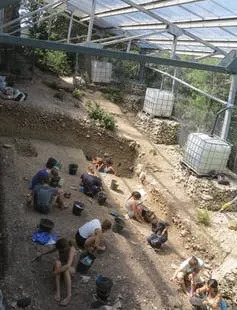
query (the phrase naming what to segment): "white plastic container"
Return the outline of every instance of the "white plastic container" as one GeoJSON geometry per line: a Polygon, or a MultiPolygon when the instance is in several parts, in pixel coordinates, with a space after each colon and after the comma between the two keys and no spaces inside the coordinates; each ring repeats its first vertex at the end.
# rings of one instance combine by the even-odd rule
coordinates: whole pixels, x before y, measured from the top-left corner
{"type": "Polygon", "coordinates": [[[93,82],[102,83],[109,83],[111,82],[112,70],[112,63],[106,62],[92,61],[91,68],[91,77],[93,82]]]}
{"type": "Polygon", "coordinates": [[[227,162],[231,151],[231,145],[217,137],[210,137],[209,135],[201,133],[191,133],[188,137],[186,148],[183,161],[186,164],[199,175],[208,175],[211,171],[215,171],[217,173],[223,173],[226,169],[227,162]]]}
{"type": "Polygon", "coordinates": [[[147,88],[144,103],[143,111],[148,113],[152,116],[165,117],[170,117],[172,113],[174,102],[174,98],[173,93],[168,91],[152,88],[147,88]]]}

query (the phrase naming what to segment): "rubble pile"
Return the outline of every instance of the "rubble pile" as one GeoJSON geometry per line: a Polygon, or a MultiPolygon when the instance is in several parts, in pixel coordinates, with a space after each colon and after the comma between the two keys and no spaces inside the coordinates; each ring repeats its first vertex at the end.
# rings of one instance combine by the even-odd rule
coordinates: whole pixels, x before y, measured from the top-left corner
{"type": "Polygon", "coordinates": [[[154,118],[152,118],[148,115],[143,112],[138,112],[137,117],[136,126],[140,128],[149,135],[153,142],[160,144],[172,145],[177,143],[177,139],[178,131],[180,127],[179,123],[173,120],[154,118]]]}
{"type": "MultiPolygon", "coordinates": [[[[227,185],[229,186],[218,184],[217,179],[198,178],[194,175],[190,173],[190,171],[186,169],[182,169],[180,165],[179,165],[178,169],[174,169],[173,177],[177,183],[182,183],[186,189],[187,194],[192,198],[197,206],[202,208],[206,208],[210,210],[215,211],[219,210],[222,205],[223,204],[233,199],[237,194],[237,188],[233,184],[227,185]]],[[[236,208],[235,205],[232,210],[236,208]]]]}

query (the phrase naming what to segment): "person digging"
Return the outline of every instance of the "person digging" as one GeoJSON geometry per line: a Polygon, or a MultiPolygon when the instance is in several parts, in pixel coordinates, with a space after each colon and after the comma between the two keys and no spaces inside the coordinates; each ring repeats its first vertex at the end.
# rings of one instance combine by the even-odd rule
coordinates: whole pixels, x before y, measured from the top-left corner
{"type": "Polygon", "coordinates": [[[204,267],[204,263],[201,259],[194,256],[191,257],[182,262],[175,272],[171,280],[172,281],[176,279],[185,294],[192,296],[197,286],[201,281],[199,275],[200,270],[204,267]],[[187,289],[188,285],[190,285],[190,291],[189,293],[187,289]]]}
{"type": "Polygon", "coordinates": [[[75,236],[76,244],[77,242],[78,247],[85,249],[85,251],[90,252],[88,253],[93,253],[97,250],[102,251],[106,251],[106,246],[102,245],[103,241],[103,234],[111,228],[112,224],[109,220],[105,220],[101,223],[99,219],[95,219],[88,222],[79,228],[75,236]]]}

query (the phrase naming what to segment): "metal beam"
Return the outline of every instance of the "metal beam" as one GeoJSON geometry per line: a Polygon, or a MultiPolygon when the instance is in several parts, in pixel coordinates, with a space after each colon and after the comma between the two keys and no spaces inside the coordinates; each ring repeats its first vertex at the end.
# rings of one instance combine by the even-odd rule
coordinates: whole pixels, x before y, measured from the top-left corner
{"type": "Polygon", "coordinates": [[[71,34],[73,22],[73,12],[71,12],[71,14],[68,28],[67,41],[67,43],[70,43],[71,34]]]}
{"type": "Polygon", "coordinates": [[[117,39],[124,38],[124,35],[119,35],[117,36],[112,36],[98,39],[90,41],[94,43],[99,43],[107,41],[113,39],[117,39]]]}
{"type": "Polygon", "coordinates": [[[110,57],[122,60],[128,60],[138,62],[160,64],[169,66],[190,68],[200,70],[224,73],[228,74],[233,73],[237,73],[237,70],[232,72],[228,71],[224,66],[216,65],[210,65],[180,60],[175,60],[166,58],[147,56],[149,55],[142,55],[117,51],[109,50],[94,48],[72,44],[66,44],[49,41],[38,40],[26,38],[11,36],[4,34],[0,34],[0,43],[3,43],[13,45],[26,46],[34,48],[39,48],[57,50],[62,50],[68,52],[75,53],[79,53],[89,55],[106,57],[110,57]]]}
{"type": "MultiPolygon", "coordinates": [[[[172,23],[177,26],[181,28],[189,29],[196,28],[201,28],[222,27],[236,27],[237,25],[237,20],[236,16],[232,16],[234,17],[219,18],[205,19],[199,19],[190,21],[190,20],[177,21],[173,21],[172,23]]],[[[166,28],[166,23],[160,22],[162,23],[155,23],[133,24],[125,24],[119,27],[122,29],[127,30],[137,30],[144,29],[142,30],[158,29],[162,29],[166,28]]]]}
{"type": "Polygon", "coordinates": [[[121,42],[125,42],[130,40],[142,38],[155,34],[159,34],[164,32],[166,31],[151,31],[153,32],[149,32],[144,34],[144,33],[139,35],[135,35],[119,39],[108,41],[110,42],[103,43],[104,46],[107,46],[112,44],[116,44],[121,42]]]}
{"type": "Polygon", "coordinates": [[[221,134],[221,138],[225,140],[226,138],[227,140],[228,136],[231,121],[232,113],[232,108],[234,104],[237,90],[237,75],[235,74],[236,75],[232,75],[232,79],[228,98],[227,107],[230,107],[231,109],[226,110],[223,124],[221,134]]]}
{"type": "Polygon", "coordinates": [[[124,0],[122,1],[136,8],[140,11],[153,18],[167,25],[168,26],[181,30],[183,34],[192,38],[193,39],[198,41],[212,49],[217,52],[221,54],[226,55],[227,53],[219,48],[203,40],[197,36],[184,29],[179,29],[179,27],[178,27],[164,18],[150,11],[148,11],[141,6],[137,4],[130,0],[124,0]]]}
{"type": "Polygon", "coordinates": [[[94,22],[95,14],[96,4],[96,0],[92,0],[92,5],[91,9],[90,20],[88,29],[87,42],[90,42],[91,40],[92,33],[94,22]]]}
{"type": "Polygon", "coordinates": [[[24,15],[17,18],[3,25],[3,28],[9,27],[15,23],[20,22],[20,21],[30,17],[42,11],[52,7],[54,6],[58,6],[68,1],[66,0],[57,0],[52,3],[50,3],[32,12],[29,12],[24,15]]]}
{"type": "Polygon", "coordinates": [[[154,68],[150,66],[148,66],[146,67],[154,71],[161,73],[163,75],[167,76],[176,81],[186,86],[187,87],[192,89],[213,100],[214,100],[222,104],[227,105],[227,102],[209,94],[199,89],[184,81],[176,77],[175,77],[168,73],[158,69],[154,68]]]}
{"type": "MultiPolygon", "coordinates": [[[[199,1],[197,0],[165,0],[161,1],[152,1],[145,3],[143,3],[139,4],[144,7],[147,10],[151,10],[168,7],[184,4],[186,4],[191,3],[199,1]]],[[[95,14],[96,17],[101,17],[99,18],[113,16],[131,13],[139,11],[138,9],[130,5],[125,7],[114,9],[109,9],[95,14]]],[[[81,20],[88,20],[89,16],[86,17],[81,20]]],[[[204,1],[205,0],[198,0],[200,1],[204,1]]]]}
{"type": "MultiPolygon", "coordinates": [[[[211,43],[219,46],[220,47],[227,48],[231,48],[236,49],[237,47],[237,40],[207,40],[208,43],[211,43]]],[[[166,45],[168,44],[172,44],[172,39],[160,39],[162,38],[157,39],[147,38],[146,40],[149,42],[156,44],[162,44],[166,45]]],[[[186,40],[179,40],[179,45],[188,46],[202,46],[199,42],[192,40],[184,39],[186,40]]]]}
{"type": "Polygon", "coordinates": [[[15,30],[10,33],[9,34],[11,35],[16,33],[17,32],[22,31],[37,23],[39,23],[39,24],[46,20],[55,16],[61,13],[59,12],[54,12],[56,13],[52,13],[52,14],[42,18],[38,21],[33,21],[32,24],[24,26],[25,27],[21,27],[15,30]]]}
{"type": "Polygon", "coordinates": [[[1,0],[0,7],[0,9],[2,9],[9,6],[10,5],[16,4],[16,3],[21,1],[19,0],[1,0]]]}

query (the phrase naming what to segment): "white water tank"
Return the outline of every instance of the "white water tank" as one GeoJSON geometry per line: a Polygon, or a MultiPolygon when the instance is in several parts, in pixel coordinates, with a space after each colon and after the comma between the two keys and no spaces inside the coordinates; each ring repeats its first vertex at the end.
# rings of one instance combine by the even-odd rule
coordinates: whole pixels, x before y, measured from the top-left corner
{"type": "Polygon", "coordinates": [[[173,93],[168,91],[152,88],[147,88],[144,102],[143,111],[148,113],[152,116],[166,117],[170,117],[172,113],[174,102],[174,98],[173,93]]]}
{"type": "Polygon", "coordinates": [[[223,173],[226,169],[227,163],[231,150],[231,146],[227,142],[222,140],[218,137],[210,137],[209,135],[201,133],[191,133],[188,137],[183,161],[194,171],[199,175],[208,175],[210,171],[214,171],[217,173],[223,173]]]}
{"type": "Polygon", "coordinates": [[[92,61],[91,68],[91,77],[93,82],[102,83],[109,83],[111,82],[112,70],[112,63],[106,62],[96,61],[92,61]]]}

